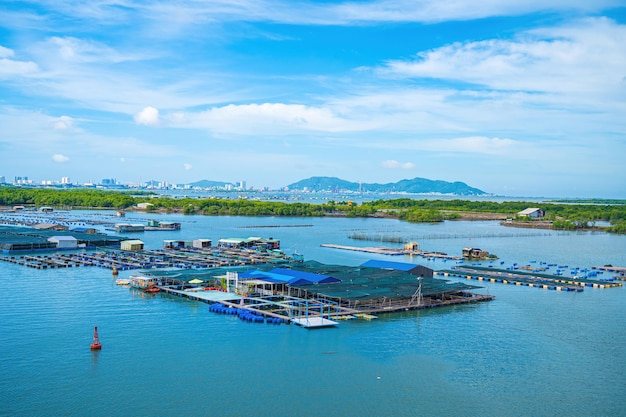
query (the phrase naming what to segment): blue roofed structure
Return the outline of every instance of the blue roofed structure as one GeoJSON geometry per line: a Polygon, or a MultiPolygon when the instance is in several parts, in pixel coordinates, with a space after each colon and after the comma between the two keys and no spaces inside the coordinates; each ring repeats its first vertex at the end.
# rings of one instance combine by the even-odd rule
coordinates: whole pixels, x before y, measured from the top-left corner
{"type": "Polygon", "coordinates": [[[239,274],[239,278],[244,279],[256,279],[273,283],[279,283],[293,285],[302,285],[325,284],[340,282],[340,280],[331,276],[306,272],[283,268],[276,268],[269,271],[261,271],[257,270],[244,272],[239,274]]]}
{"type": "Polygon", "coordinates": [[[269,272],[276,274],[280,274],[289,276],[298,281],[289,284],[296,285],[307,285],[306,282],[313,284],[340,282],[340,280],[331,276],[301,271],[291,269],[281,268],[275,268],[269,272]]]}

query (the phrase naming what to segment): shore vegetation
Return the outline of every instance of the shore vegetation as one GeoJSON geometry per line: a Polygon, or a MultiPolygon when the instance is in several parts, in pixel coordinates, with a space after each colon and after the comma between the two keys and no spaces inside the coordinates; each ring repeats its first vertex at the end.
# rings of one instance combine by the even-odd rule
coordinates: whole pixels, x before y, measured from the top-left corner
{"type": "Polygon", "coordinates": [[[60,209],[100,209],[139,210],[140,203],[150,203],[144,210],[152,212],[181,213],[189,215],[272,216],[307,217],[337,216],[356,217],[389,217],[411,222],[441,222],[447,220],[500,220],[505,225],[517,227],[547,228],[561,230],[598,230],[621,234],[626,233],[626,200],[595,200],[572,202],[548,202],[542,203],[518,201],[495,202],[458,199],[444,200],[400,198],[375,200],[359,204],[352,201],[328,201],[322,204],[293,202],[262,201],[243,199],[204,198],[174,198],[146,192],[116,191],[85,189],[56,189],[11,187],[0,187],[0,205],[10,208],[15,206],[36,207],[48,206],[60,209]],[[540,206],[545,214],[541,219],[533,219],[518,215],[523,209],[540,206]]]}

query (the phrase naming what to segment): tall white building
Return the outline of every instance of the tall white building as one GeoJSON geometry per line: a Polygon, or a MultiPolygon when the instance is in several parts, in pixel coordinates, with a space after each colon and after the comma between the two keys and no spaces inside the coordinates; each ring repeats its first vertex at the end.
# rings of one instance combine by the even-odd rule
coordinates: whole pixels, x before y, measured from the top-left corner
{"type": "Polygon", "coordinates": [[[61,178],[61,184],[70,184],[70,180],[69,177],[66,176],[61,178]]]}

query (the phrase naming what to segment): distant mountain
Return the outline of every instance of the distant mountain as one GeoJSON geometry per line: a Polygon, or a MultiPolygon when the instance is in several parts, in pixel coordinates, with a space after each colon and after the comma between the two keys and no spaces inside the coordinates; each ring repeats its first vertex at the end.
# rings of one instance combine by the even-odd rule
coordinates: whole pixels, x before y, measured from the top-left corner
{"type": "Polygon", "coordinates": [[[202,180],[188,184],[193,187],[208,188],[222,188],[227,186],[231,186],[234,187],[235,185],[231,183],[215,181],[203,180],[202,180]]]}
{"type": "Polygon", "coordinates": [[[412,193],[419,194],[442,194],[468,196],[469,195],[483,195],[487,193],[479,189],[471,187],[462,182],[449,182],[438,180],[432,180],[421,178],[407,179],[399,181],[395,183],[379,184],[373,183],[359,183],[346,181],[335,177],[313,177],[293,183],[287,186],[289,190],[330,191],[354,191],[386,193],[387,192],[412,193]]]}

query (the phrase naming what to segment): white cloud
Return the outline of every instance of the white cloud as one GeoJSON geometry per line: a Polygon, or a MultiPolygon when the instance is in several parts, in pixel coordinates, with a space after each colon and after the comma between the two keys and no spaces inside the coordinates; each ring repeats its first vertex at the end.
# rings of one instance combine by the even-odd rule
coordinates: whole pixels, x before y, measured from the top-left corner
{"type": "Polygon", "coordinates": [[[157,126],[160,122],[159,117],[159,113],[158,109],[154,108],[155,107],[148,106],[134,116],[134,119],[137,124],[151,126],[157,126]]]}
{"type": "Polygon", "coordinates": [[[11,76],[23,76],[36,73],[40,69],[36,63],[29,61],[21,61],[9,59],[15,55],[13,50],[0,45],[0,78],[3,78],[11,76]]]}
{"type": "MultiPolygon", "coordinates": [[[[372,141],[363,143],[362,146],[374,149],[379,149],[397,153],[402,152],[406,153],[413,152],[436,154],[460,154],[494,156],[493,155],[512,157],[523,160],[529,158],[536,159],[546,157],[548,145],[542,144],[532,144],[505,138],[478,136],[466,136],[468,137],[444,138],[419,138],[388,141],[372,141]],[[537,155],[539,147],[543,149],[542,155],[537,155]]],[[[381,167],[390,168],[400,168],[409,169],[415,167],[410,163],[402,163],[395,160],[388,160],[381,163],[381,167]]],[[[549,157],[555,156],[550,153],[549,157]]]]}
{"type": "Polygon", "coordinates": [[[55,162],[60,163],[64,163],[69,162],[70,158],[64,155],[60,154],[55,154],[52,156],[52,160],[55,162]]]}
{"type": "Polygon", "coordinates": [[[188,171],[192,170],[192,164],[186,163],[183,164],[185,170],[188,171]]]}
{"type": "Polygon", "coordinates": [[[128,54],[123,54],[104,44],[95,41],[80,39],[72,37],[50,37],[46,43],[47,46],[56,49],[60,57],[64,60],[76,63],[84,63],[103,62],[118,63],[126,61],[138,60],[141,57],[128,54]]]}
{"type": "Polygon", "coordinates": [[[262,133],[276,135],[311,132],[311,131],[326,132],[346,132],[367,130],[375,126],[369,121],[363,121],[353,120],[343,117],[328,107],[317,107],[298,104],[264,103],[262,104],[230,105],[222,107],[215,107],[199,113],[187,113],[183,115],[176,113],[175,117],[169,118],[172,124],[187,127],[208,129],[217,133],[246,134],[254,135],[262,133]]]}
{"type": "Polygon", "coordinates": [[[513,155],[514,152],[519,152],[522,144],[511,139],[505,138],[476,136],[470,137],[463,137],[448,139],[428,140],[421,143],[421,148],[425,150],[443,152],[441,151],[456,153],[470,153],[492,155],[500,155],[504,154],[513,155]]]}
{"type": "Polygon", "coordinates": [[[419,53],[417,59],[412,61],[390,60],[380,73],[402,77],[422,77],[451,80],[480,85],[499,90],[518,90],[535,92],[567,93],[612,92],[616,87],[624,91],[625,86],[623,81],[626,74],[626,50],[623,46],[623,41],[626,37],[626,27],[604,18],[587,19],[559,27],[539,29],[526,32],[514,40],[494,39],[453,44],[419,53]]]}
{"type": "Polygon", "coordinates": [[[415,164],[414,164],[410,162],[401,162],[394,160],[386,160],[381,163],[381,167],[385,168],[396,169],[402,169],[409,170],[415,168],[415,164]]]}
{"type": "Polygon", "coordinates": [[[11,57],[14,55],[14,51],[11,49],[4,47],[0,45],[0,58],[4,58],[11,57]]]}
{"type": "Polygon", "coordinates": [[[52,120],[52,125],[55,130],[65,131],[70,130],[73,128],[74,124],[74,120],[72,117],[66,116],[62,116],[52,120]]]}

